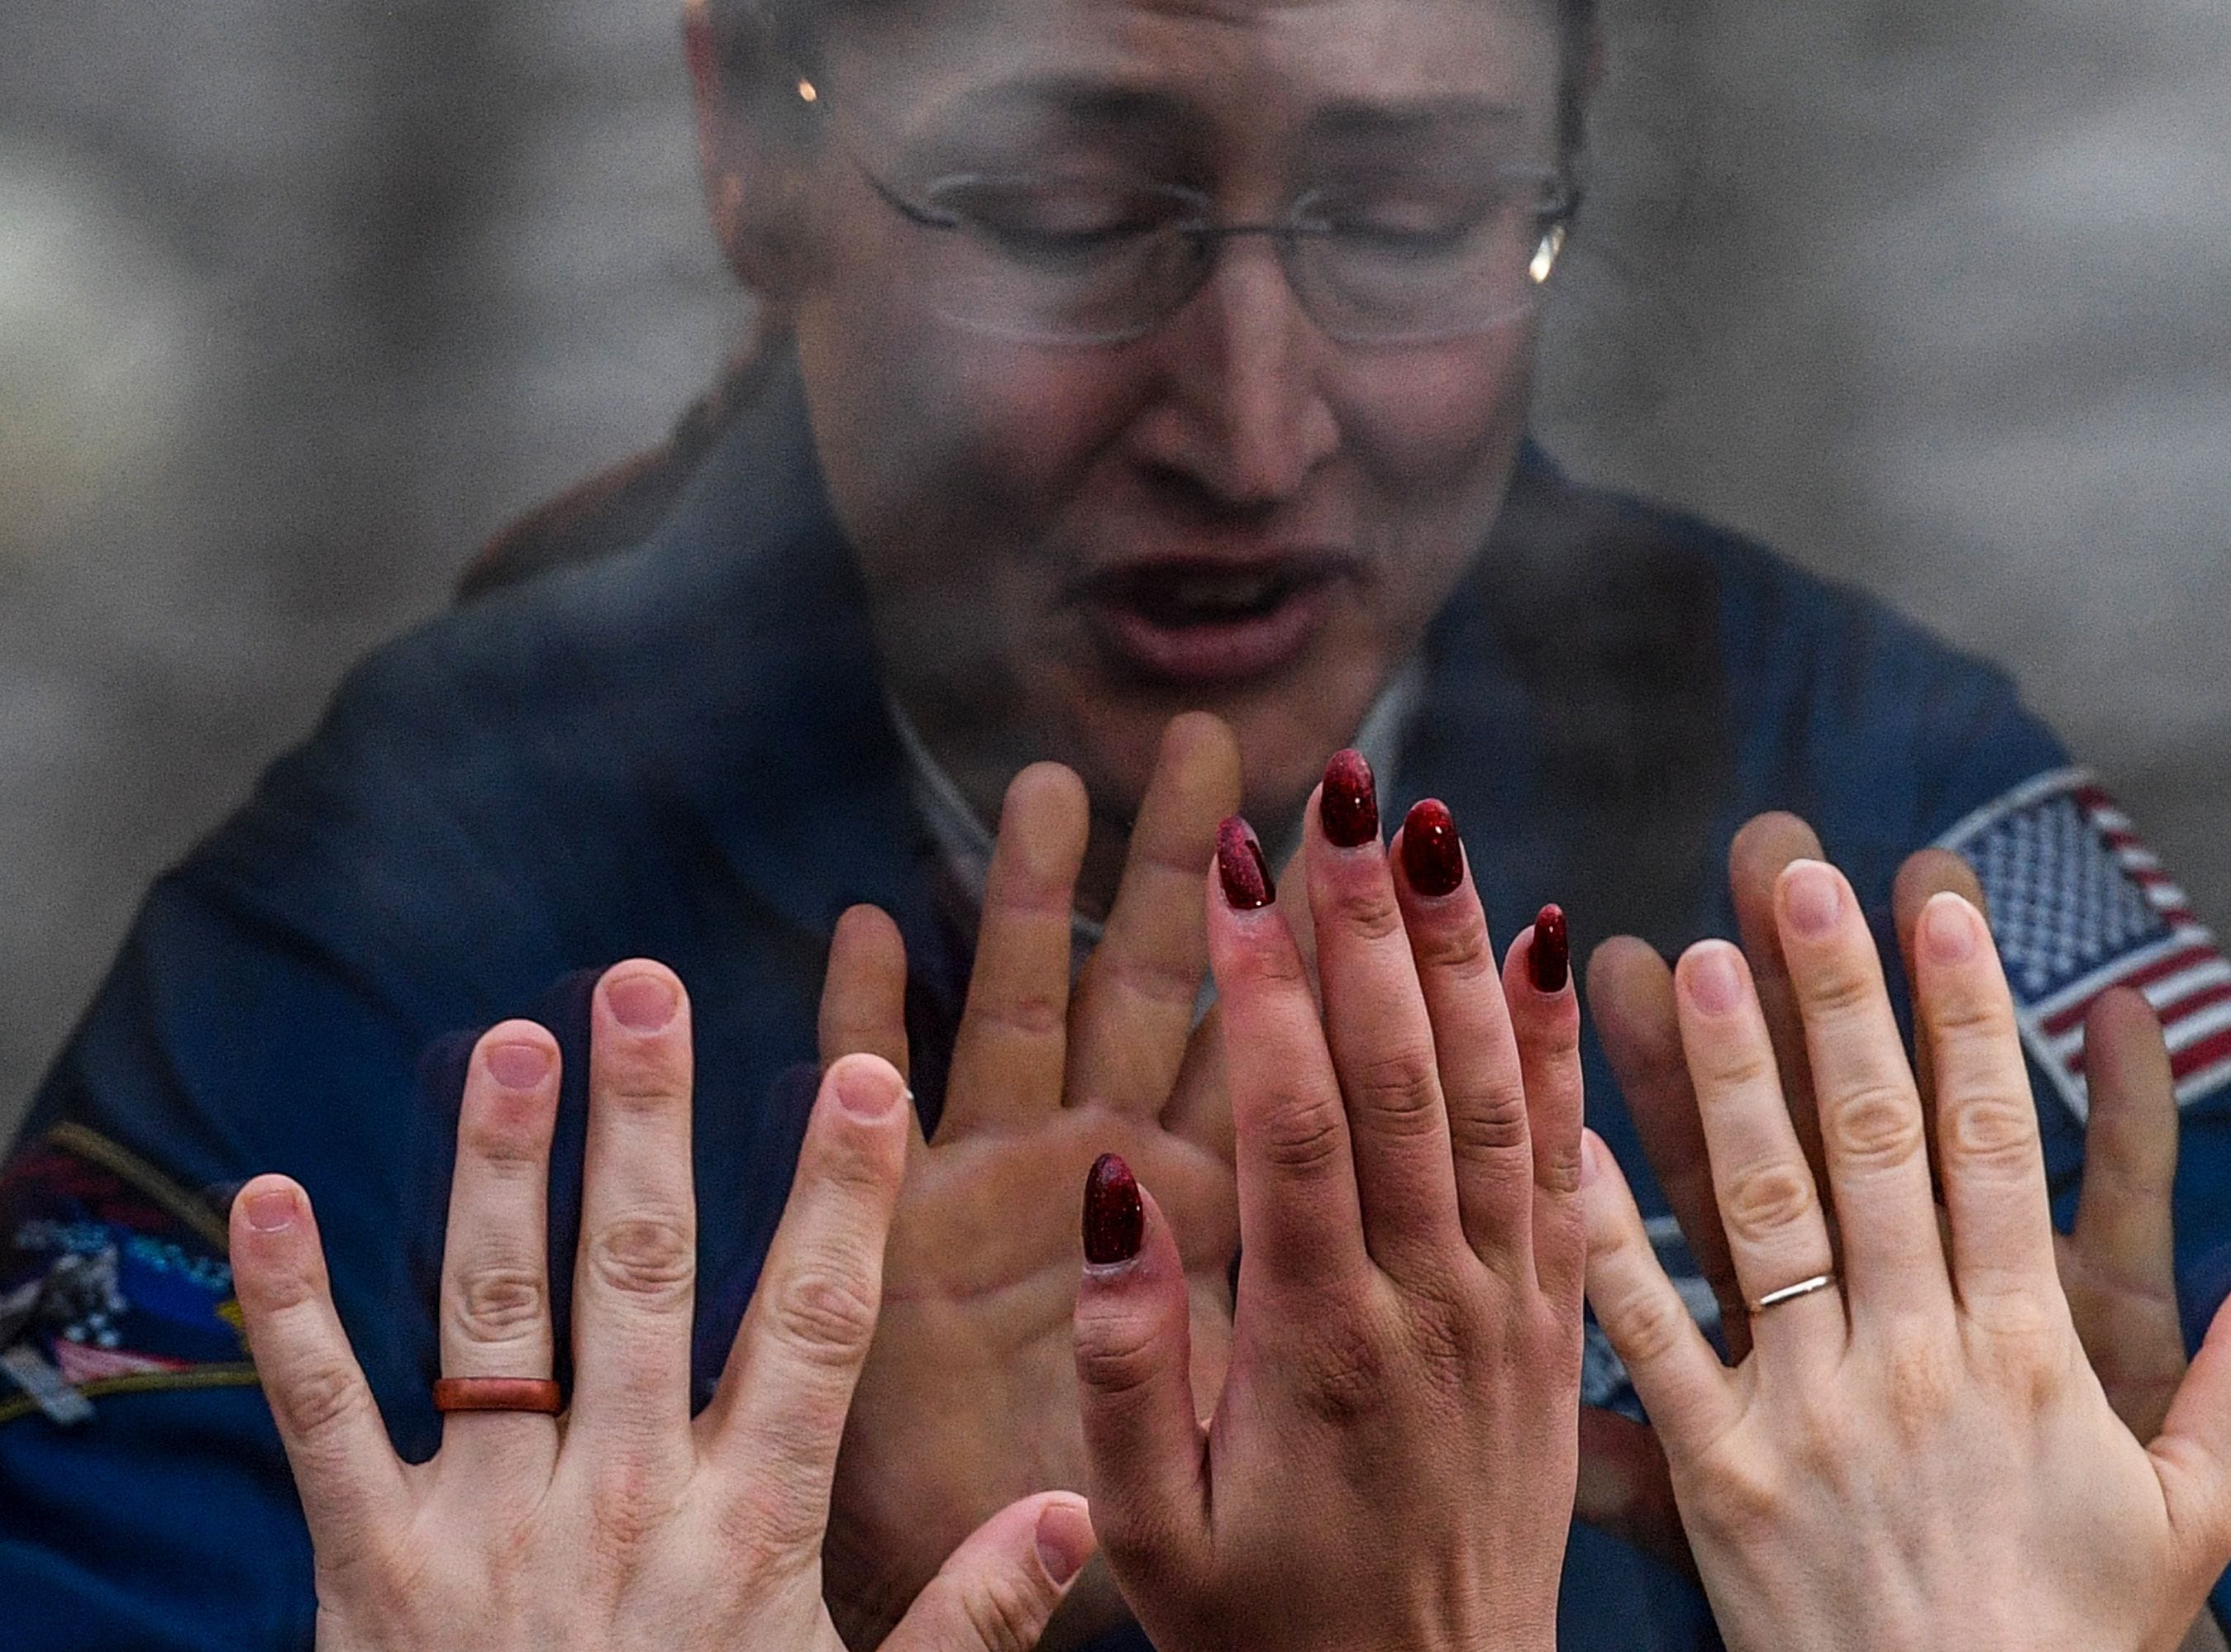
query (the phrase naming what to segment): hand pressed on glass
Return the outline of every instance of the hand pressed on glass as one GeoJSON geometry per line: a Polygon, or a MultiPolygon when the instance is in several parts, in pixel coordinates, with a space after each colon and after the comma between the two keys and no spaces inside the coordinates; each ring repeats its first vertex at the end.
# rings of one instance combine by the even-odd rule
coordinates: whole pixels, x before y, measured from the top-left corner
{"type": "MultiPolygon", "coordinates": [[[[790,1202],[713,1404],[692,1420],[689,1369],[695,1251],[689,1006],[671,972],[640,961],[609,971],[595,994],[581,1246],[576,1264],[574,1389],[562,1417],[516,1410],[451,1412],[438,1455],[421,1466],[397,1459],[335,1312],[307,1196],[286,1178],[258,1178],[235,1202],[231,1253],[251,1345],[299,1486],[314,1547],[320,1649],[598,1649],[699,1646],[842,1647],[821,1600],[820,1549],[839,1431],[876,1315],[881,1254],[903,1165],[906,1106],[901,1077],[872,1055],[839,1062],[824,1077],[790,1202]]],[[[544,1206],[559,1079],[556,1043],[540,1026],[517,1021],[481,1039],[466,1084],[443,1266],[440,1337],[445,1378],[547,1380],[552,1365],[544,1206]]],[[[1050,1493],[1003,1508],[960,1548],[886,1644],[890,1652],[1024,1652],[1092,1548],[1082,1500],[1050,1493]]]]}
{"type": "MultiPolygon", "coordinates": [[[[2142,1442],[2154,1439],[2187,1362],[2177,1310],[2170,1206],[2178,1125],[2172,1077],[2158,1025],[2139,995],[2121,991],[2105,995],[2089,1017],[2086,1049],[2092,1105],[2086,1127],[2086,1172],[2074,1231],[2053,1241],[2075,1329],[2114,1409],[2142,1442]]],[[[1749,1320],[1714,1195],[1706,1141],[1682,1044],[1673,972],[1646,941],[1620,936],[1600,945],[1588,965],[1588,1000],[1639,1137],[1684,1239],[1720,1305],[1723,1345],[1738,1360],[1750,1347],[1749,1320]]],[[[1744,952],[1763,1012],[1790,1118],[1817,1180],[1824,1169],[1806,1039],[1775,921],[1775,891],[1782,869],[1796,860],[1822,858],[1820,841],[1804,821],[1787,813],[1768,813],[1747,823],[1730,844],[1728,874],[1744,952]]],[[[1660,1452],[1649,1429],[1605,1411],[1582,1411],[1579,1515],[1685,1566],[1692,1565],[1660,1452]]],[[[1893,885],[1892,913],[1907,979],[1912,981],[1919,914],[1934,894],[1951,891],[1981,907],[1983,892],[1969,862],[1946,851],[1925,849],[1907,858],[1893,885]]],[[[1919,1025],[1914,1074],[1927,1111],[1933,1074],[1925,1021],[1919,1025]]]]}
{"type": "MultiPolygon", "coordinates": [[[[914,1139],[886,1258],[883,1314],[844,1436],[827,1554],[831,1607],[849,1638],[861,1642],[897,1617],[956,1541],[994,1509],[1031,1488],[1086,1484],[1070,1338],[1079,1252],[1071,1192],[1099,1152],[1120,1151],[1163,1189],[1182,1249],[1193,1320],[1195,1380],[1212,1397],[1221,1384],[1230,1333],[1230,1262],[1238,1245],[1230,1142],[1212,1020],[1197,1033],[1193,1018],[1206,962],[1199,870],[1240,789],[1237,746],[1224,724],[1199,713],[1173,722],[1131,840],[1123,879],[1101,941],[1070,991],[1073,892],[1086,841],[1086,797],[1075,774],[1051,764],[1025,770],[1006,794],[969,991],[934,1137],[914,1139]]],[[[887,917],[863,907],[840,924],[821,1011],[824,1058],[866,1049],[907,1067],[904,949],[887,917]]],[[[1097,1569],[1082,1582],[1051,1637],[1064,1641],[1121,1620],[1123,1606],[1097,1569]]]]}
{"type": "MultiPolygon", "coordinates": [[[[2118,1416],[2086,1360],[2056,1268],[2035,1113],[2003,974],[1980,913],[1956,894],[1937,894],[1920,913],[1914,950],[1917,1007],[1936,1077],[1934,1136],[1947,1218],[1941,1230],[1930,1190],[1930,1131],[1890,1010],[1872,943],[1848,885],[1829,867],[1801,860],[1778,878],[1773,915],[1808,1055],[1827,1184],[1842,1242],[1842,1281],[1754,1315],[1749,1353],[1732,1371],[1720,1365],[1664,1276],[1609,1153],[1589,1141],[1590,1298],[1655,1421],[1697,1561],[1731,1648],[2080,1647],[2092,1652],[2175,1647],[2231,1553],[2231,1335],[2221,1318],[2148,1446],[2118,1416]]],[[[1748,1300],[1833,1267],[1821,1192],[1788,1113],[1764,1013],[1740,952],[1717,941],[1691,948],[1677,971],[1678,1012],[1734,1270],[1748,1300]]]]}
{"type": "Polygon", "coordinates": [[[1190,1383],[1184,1268],[1149,1172],[1095,1174],[1087,1223],[1099,1234],[1077,1306],[1077,1344],[1096,1520],[1111,1566],[1150,1635],[1167,1649],[1549,1648],[1573,1481],[1583,1240],[1576,1181],[1581,1113],[1577,1004],[1547,926],[1520,938],[1498,975],[1478,901],[1449,832],[1456,880],[1422,887],[1415,872],[1441,861],[1382,850],[1347,791],[1368,781],[1342,754],[1310,810],[1303,858],[1324,1006],[1321,1016],[1285,917],[1243,826],[1225,833],[1207,904],[1237,1139],[1243,1256],[1230,1374],[1219,1397],[1190,1383]]]}

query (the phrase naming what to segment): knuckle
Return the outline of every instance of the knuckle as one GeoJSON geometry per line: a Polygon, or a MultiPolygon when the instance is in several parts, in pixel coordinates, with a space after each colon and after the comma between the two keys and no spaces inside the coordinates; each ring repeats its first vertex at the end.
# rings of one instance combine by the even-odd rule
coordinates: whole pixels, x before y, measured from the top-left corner
{"type": "Polygon", "coordinates": [[[468,1341],[489,1344],[509,1343],[540,1329],[547,1313],[547,1289],[542,1268],[516,1263],[495,1262],[466,1269],[457,1278],[451,1302],[456,1327],[468,1341]]]}
{"type": "Polygon", "coordinates": [[[1942,995],[1929,1014],[1936,1035],[1943,1042],[1987,1043],[2008,1040],[2018,1036],[2009,1004],[1995,999],[1966,992],[1942,995]]]}
{"type": "Polygon", "coordinates": [[[1426,1128],[1434,1123],[1438,1100],[1438,1075],[1431,1050],[1407,1047],[1364,1062],[1357,1069],[1350,1087],[1358,1107],[1382,1122],[1426,1128]]]}
{"type": "Polygon", "coordinates": [[[990,1576],[965,1581],[960,1587],[960,1604],[972,1636],[985,1652],[1028,1652],[1038,1644],[1050,1604],[1038,1587],[1017,1570],[1003,1570],[990,1576]]]}
{"type": "Polygon", "coordinates": [[[1934,1431],[1950,1410],[1956,1394],[1957,1375],[1953,1359],[1933,1339],[1914,1336],[1896,1338],[1886,1351],[1882,1365],[1883,1394],[1888,1421],[1904,1437],[1912,1438],[1934,1431]]]}
{"type": "Polygon", "coordinates": [[[1801,1165],[1777,1163],[1750,1167],[1734,1175],[1723,1204],[1723,1217],[1732,1237],[1756,1242],[1775,1238],[1813,1216],[1818,1208],[1817,1194],[1809,1172],[1801,1165]]]}
{"type": "Polygon", "coordinates": [[[1106,984],[1117,988],[1124,995],[1151,1004],[1190,1010],[1200,995],[1201,973],[1188,962],[1161,956],[1128,955],[1109,960],[1106,965],[1106,984]]]}
{"type": "Polygon", "coordinates": [[[687,1294],[694,1283],[695,1249],[693,1223],[673,1215],[646,1215],[617,1220],[595,1234],[587,1255],[594,1276],[604,1285],[624,1294],[663,1303],[687,1294]]]}
{"type": "Polygon", "coordinates": [[[270,1397],[275,1407],[282,1411],[293,1432],[301,1438],[314,1439],[337,1432],[356,1423],[369,1403],[369,1395],[353,1371],[340,1362],[323,1361],[291,1375],[270,1397]]]}
{"type": "Polygon", "coordinates": [[[1457,1157],[1473,1159],[1505,1158],[1529,1150],[1531,1132],[1523,1094],[1513,1089],[1498,1087],[1458,1100],[1452,1098],[1449,1109],[1452,1146],[1457,1157]]]}
{"type": "Polygon", "coordinates": [[[2000,1094],[1982,1094],[1963,1099],[1944,1109],[1950,1148],[1963,1160],[1982,1166],[2027,1171],[2034,1155],[2039,1133],[2034,1105],[2027,1096],[2018,1098],[2000,1094]]]}
{"type": "Polygon", "coordinates": [[[1848,960],[1838,958],[1800,976],[1799,987],[1804,1012],[1810,1017],[1831,1021],[1846,1020],[1866,1012],[1883,997],[1883,989],[1875,975],[1848,960]]]}
{"type": "Polygon", "coordinates": [[[1090,1304],[1081,1314],[1074,1348],[1078,1378],[1090,1391],[1112,1401],[1122,1401],[1148,1390],[1160,1368],[1162,1341],[1149,1317],[1128,1312],[1105,1311],[1090,1304]]]}
{"type": "Polygon", "coordinates": [[[770,1325],[783,1342],[807,1358],[832,1364],[844,1364],[858,1356],[871,1340],[878,1316],[878,1300],[873,1285],[860,1276],[825,1265],[805,1271],[780,1286],[770,1305],[770,1325]]]}
{"type": "Polygon", "coordinates": [[[1781,1079],[1770,1047],[1760,1045],[1749,1039],[1712,1038],[1691,1041],[1684,1051],[1691,1060],[1698,1060],[1707,1087],[1716,1090],[1749,1092],[1756,1089],[1781,1090],[1781,1079]]]}
{"type": "Polygon", "coordinates": [[[1311,1415],[1342,1431],[1381,1411],[1388,1392],[1387,1353],[1378,1337],[1361,1326],[1349,1323],[1321,1329],[1300,1354],[1302,1403],[1311,1415]]]}
{"type": "Polygon", "coordinates": [[[1291,1095],[1280,1098],[1270,1109],[1264,1123],[1262,1150],[1266,1162],[1276,1172],[1292,1177],[1319,1177],[1339,1167],[1344,1151],[1344,1120],[1341,1107],[1331,1102],[1291,1095]]]}
{"type": "Polygon", "coordinates": [[[674,1500],[646,1462],[630,1454],[619,1452],[600,1465],[594,1478],[592,1520],[592,1543],[607,1558],[624,1557],[637,1551],[674,1518],[674,1500]]]}
{"type": "Polygon", "coordinates": [[[599,1087],[595,1097],[596,1103],[623,1117],[657,1116],[689,1108],[688,1094],[661,1074],[642,1070],[624,1072],[599,1087]]]}
{"type": "Polygon", "coordinates": [[[1693,1331],[1693,1323],[1678,1295],[1662,1289],[1633,1292],[1604,1319],[1604,1328],[1628,1366],[1655,1365],[1674,1352],[1693,1331]]]}
{"type": "Polygon", "coordinates": [[[1368,883],[1342,887],[1334,892],[1329,915],[1339,929],[1365,941],[1381,941],[1403,932],[1402,918],[1390,882],[1381,876],[1368,883]]]}
{"type": "Polygon", "coordinates": [[[1885,1168],[1906,1163],[1924,1149],[1924,1126],[1917,1097],[1909,1087],[1887,1081],[1866,1083],[1833,1100],[1825,1113],[1825,1128],[1829,1139],[1852,1161],[1869,1167],[1885,1168]]]}
{"type": "Polygon", "coordinates": [[[1032,1041],[1044,1040],[1058,1036],[1066,1029],[1066,1002],[1047,992],[1004,994],[988,999],[974,1008],[974,1017],[981,1028],[1032,1041]]]}
{"type": "Polygon", "coordinates": [[[1413,952],[1421,972],[1438,974],[1461,986],[1497,976],[1497,967],[1484,926],[1474,920],[1455,925],[1423,924],[1410,932],[1413,952]]]}

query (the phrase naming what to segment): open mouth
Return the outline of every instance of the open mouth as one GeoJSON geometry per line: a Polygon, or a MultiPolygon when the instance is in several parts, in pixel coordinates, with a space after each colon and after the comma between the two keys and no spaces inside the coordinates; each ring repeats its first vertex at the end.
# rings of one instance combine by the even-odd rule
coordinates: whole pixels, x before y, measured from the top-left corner
{"type": "Polygon", "coordinates": [[[1338,587],[1355,574],[1352,564],[1342,558],[1299,556],[1238,566],[1202,560],[1160,562],[1104,573],[1086,581],[1077,594],[1101,644],[1115,662],[1135,674],[1185,686],[1225,683],[1266,674],[1290,664],[1306,649],[1338,599],[1338,587]]]}

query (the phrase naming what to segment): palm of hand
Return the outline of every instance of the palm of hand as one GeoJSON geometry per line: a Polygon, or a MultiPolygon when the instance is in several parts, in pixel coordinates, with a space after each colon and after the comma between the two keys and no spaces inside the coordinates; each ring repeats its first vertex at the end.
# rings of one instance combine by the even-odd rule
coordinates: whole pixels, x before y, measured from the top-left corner
{"type": "MultiPolygon", "coordinates": [[[[974,1136],[932,1146],[911,1165],[887,1253],[883,1312],[844,1436],[827,1559],[833,1591],[863,1633],[897,1617],[928,1571],[989,1511],[1032,1490],[1084,1487],[1089,1471],[1077,1410],[1071,1324],[1080,1256],[1074,1197],[1098,1153],[1115,1151],[1154,1179],[1181,1242],[1190,1299],[1193,1391],[1212,1405],[1222,1389],[1232,1339],[1229,1266],[1238,1240],[1232,1167],[1214,1152],[1127,1112],[1090,1107],[1054,1111],[1027,1133],[974,1136]],[[889,1570],[899,1555],[912,1560],[902,1572],[889,1570]]],[[[1109,1590],[1069,1608],[1077,1620],[1111,1621],[1120,1609],[1109,1590]]]]}
{"type": "MultiPolygon", "coordinates": [[[[1208,1404],[1220,1390],[1232,1339],[1229,1269],[1239,1240],[1228,1118],[1212,1020],[1195,1028],[1193,1011],[1206,965],[1201,869],[1239,791],[1237,745],[1216,720],[1196,714],[1174,722],[1132,836],[1125,874],[1102,942],[1070,991],[1071,900],[1088,836],[1085,795],[1076,776],[1051,764],[1024,771],[1009,791],[989,877],[973,970],[935,1141],[915,1138],[887,1253],[883,1314],[846,1429],[825,1554],[832,1610],[849,1641],[865,1645],[897,1618],[956,1541],[1021,1488],[1082,1488],[1088,1475],[1076,1394],[1070,1324],[1081,1262],[1076,1198],[1095,1158],[1116,1151],[1166,1189],[1189,1281],[1198,1388],[1208,1404]]],[[[903,946],[889,920],[866,907],[848,914],[836,934],[821,1016],[824,1060],[869,1049],[906,1068],[903,946]]],[[[1103,1574],[1087,1573],[1055,1628],[1091,1630],[1120,1621],[1122,1603],[1103,1574]]]]}

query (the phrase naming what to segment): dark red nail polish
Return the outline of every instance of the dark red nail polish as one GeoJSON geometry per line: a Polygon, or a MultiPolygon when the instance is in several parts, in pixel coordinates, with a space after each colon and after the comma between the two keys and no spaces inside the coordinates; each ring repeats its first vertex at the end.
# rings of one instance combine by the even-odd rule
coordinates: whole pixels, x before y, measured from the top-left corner
{"type": "Polygon", "coordinates": [[[1545,905],[1536,918],[1529,958],[1532,983],[1538,992],[1550,996],[1562,991],[1569,979],[1569,941],[1565,915],[1558,905],[1545,905]]]}
{"type": "Polygon", "coordinates": [[[1224,820],[1218,832],[1217,852],[1220,879],[1228,904],[1236,911],[1251,911],[1269,906],[1276,898],[1274,883],[1255,833],[1244,819],[1237,816],[1224,820]]]}
{"type": "Polygon", "coordinates": [[[1109,1265],[1129,1262],[1138,1255],[1143,1241],[1143,1206],[1138,1184],[1131,1170],[1121,1157],[1111,1153],[1100,1155],[1089,1171],[1083,1202],[1083,1234],[1086,1261],[1094,1265],[1109,1265]]]}
{"type": "Polygon", "coordinates": [[[1380,822],[1374,775],[1362,753],[1349,748],[1334,755],[1325,768],[1319,814],[1326,838],[1337,848],[1350,849],[1377,842],[1380,822]]]}
{"type": "Polygon", "coordinates": [[[1445,896],[1453,892],[1462,882],[1464,872],[1463,849],[1453,818],[1445,804],[1436,799],[1425,799],[1414,805],[1406,816],[1403,830],[1402,859],[1406,874],[1414,892],[1427,897],[1445,896]]]}

